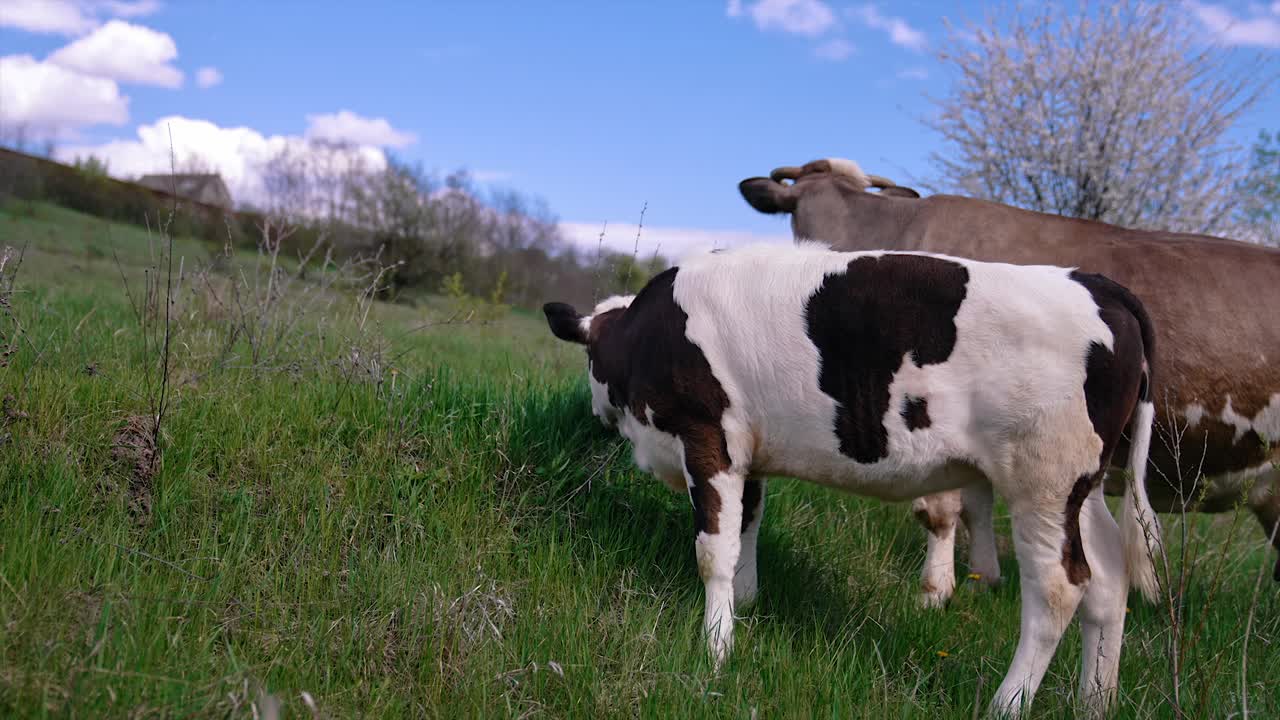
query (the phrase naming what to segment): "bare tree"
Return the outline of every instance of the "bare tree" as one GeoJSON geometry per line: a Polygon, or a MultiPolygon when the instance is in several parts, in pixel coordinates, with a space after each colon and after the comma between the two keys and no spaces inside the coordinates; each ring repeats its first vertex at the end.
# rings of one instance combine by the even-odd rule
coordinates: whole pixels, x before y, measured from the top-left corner
{"type": "Polygon", "coordinates": [[[349,142],[323,139],[310,139],[307,145],[306,156],[308,160],[312,194],[310,210],[319,218],[331,223],[350,220],[350,215],[354,210],[350,195],[350,190],[354,182],[359,182],[368,175],[369,171],[358,147],[349,142]]]}
{"type": "Polygon", "coordinates": [[[1031,209],[1137,227],[1204,232],[1226,229],[1240,199],[1231,191],[1244,172],[1244,155],[1226,141],[1225,133],[1271,83],[1268,76],[1237,65],[1219,49],[1204,45],[1179,4],[1131,0],[1099,3],[1082,0],[1030,11],[1020,8],[991,15],[984,25],[954,30],[937,56],[957,73],[950,93],[934,100],[937,113],[924,122],[943,136],[946,149],[932,157],[940,173],[940,187],[1031,209]]]}
{"type": "Polygon", "coordinates": [[[386,167],[379,172],[352,175],[348,193],[352,201],[354,223],[369,234],[370,249],[390,267],[382,294],[389,297],[407,286],[421,282],[427,273],[424,267],[428,252],[424,238],[429,218],[427,199],[431,190],[431,180],[421,169],[389,158],[386,167]]]}
{"type": "MultiPolygon", "coordinates": [[[[412,301],[416,295],[438,289],[443,282],[458,279],[468,293],[493,301],[535,306],[552,298],[589,304],[595,292],[596,264],[586,262],[560,234],[558,219],[543,199],[512,190],[481,193],[464,170],[440,176],[390,156],[376,169],[352,146],[311,142],[286,145],[262,165],[267,217],[294,230],[319,230],[337,258],[375,258],[383,270],[375,293],[379,298],[412,301]]],[[[621,267],[607,282],[609,292],[624,269],[638,280],[665,266],[661,258],[631,273],[632,257],[621,256],[608,259],[609,268],[621,267]]]]}
{"type": "Polygon", "coordinates": [[[353,221],[356,199],[351,191],[372,180],[374,174],[360,148],[351,143],[312,139],[302,143],[287,143],[262,163],[261,170],[266,198],[265,210],[274,215],[291,221],[330,224],[353,221]]]}
{"type": "Polygon", "coordinates": [[[292,145],[286,145],[278,151],[272,154],[262,165],[261,172],[265,194],[263,210],[276,217],[294,220],[305,216],[309,197],[312,192],[311,179],[305,154],[292,145]]]}
{"type": "Polygon", "coordinates": [[[445,176],[443,187],[432,192],[429,205],[429,230],[427,238],[435,259],[435,265],[440,268],[458,269],[473,256],[488,257],[494,250],[485,234],[486,219],[490,214],[481,202],[468,174],[464,171],[457,171],[445,176]]]}

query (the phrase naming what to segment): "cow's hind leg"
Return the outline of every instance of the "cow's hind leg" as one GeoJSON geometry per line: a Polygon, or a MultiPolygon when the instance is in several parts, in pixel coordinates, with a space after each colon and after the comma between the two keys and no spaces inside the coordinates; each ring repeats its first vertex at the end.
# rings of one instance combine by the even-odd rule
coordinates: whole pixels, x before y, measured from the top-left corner
{"type": "Polygon", "coordinates": [[[951,485],[964,485],[963,489],[937,493],[915,499],[911,505],[914,515],[928,533],[926,557],[922,570],[920,604],[925,607],[942,608],[953,594],[956,580],[954,555],[957,524],[962,518],[970,533],[970,572],[977,575],[980,582],[990,586],[999,585],[1001,578],[992,519],[993,495],[990,483],[979,471],[967,466],[953,466],[945,469],[951,485]]]}
{"type": "Polygon", "coordinates": [[[739,560],[735,572],[733,585],[735,609],[741,610],[753,604],[756,599],[758,590],[757,549],[758,536],[764,513],[766,484],[764,478],[749,478],[744,485],[742,511],[739,560]]]}
{"type": "Polygon", "coordinates": [[[1101,715],[1114,699],[1118,683],[1119,660],[1125,620],[1125,613],[1129,582],[1125,565],[1122,533],[1105,504],[1102,491],[1099,487],[1089,495],[1080,512],[1080,530],[1090,573],[1081,605],[1082,652],[1083,656],[1080,695],[1083,702],[1093,715],[1101,715]]]}
{"type": "Polygon", "coordinates": [[[956,529],[961,513],[961,493],[958,489],[916,498],[911,505],[914,515],[927,532],[927,546],[925,559],[921,574],[921,593],[919,597],[920,604],[927,608],[942,608],[953,594],[955,583],[955,568],[954,564],[956,529]]]}
{"type": "Polygon", "coordinates": [[[1016,553],[1021,581],[1021,617],[1019,642],[1010,668],[992,700],[992,709],[996,714],[1018,715],[1025,705],[1029,706],[1061,639],[1083,595],[1088,569],[1087,564],[1075,564],[1076,559],[1083,563],[1083,550],[1073,547],[1062,505],[1027,500],[1016,502],[1010,499],[1016,553]]]}

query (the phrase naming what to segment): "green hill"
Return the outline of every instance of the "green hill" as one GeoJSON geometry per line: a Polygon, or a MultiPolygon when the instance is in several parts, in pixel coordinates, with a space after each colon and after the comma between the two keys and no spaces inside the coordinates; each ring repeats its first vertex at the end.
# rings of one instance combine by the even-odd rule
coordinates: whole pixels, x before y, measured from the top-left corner
{"type": "MultiPolygon", "coordinates": [[[[628,448],[590,417],[582,353],[553,340],[540,317],[436,297],[416,307],[363,302],[358,274],[331,267],[301,272],[297,263],[176,239],[171,276],[162,235],[41,204],[13,204],[0,211],[0,250],[9,246],[3,284],[0,440],[0,716],[260,717],[280,702],[291,717],[565,717],[970,717],[987,702],[1011,660],[1018,628],[1017,580],[990,594],[964,584],[945,612],[919,610],[914,603],[924,537],[905,507],[858,499],[783,480],[772,482],[761,544],[761,601],[739,625],[736,655],[720,674],[712,672],[700,639],[702,602],[687,501],[631,468],[628,448]],[[162,390],[165,400],[158,437],[152,432],[162,390]]],[[[1164,518],[1175,571],[1193,568],[1175,634],[1168,609],[1147,607],[1134,595],[1122,662],[1120,717],[1172,716],[1171,646],[1177,641],[1180,699],[1189,716],[1224,716],[1240,706],[1243,657],[1250,708],[1257,717],[1280,716],[1280,595],[1267,579],[1250,614],[1256,579],[1273,563],[1250,517],[1164,518]]],[[[1081,649],[1075,629],[1060,650],[1036,704],[1037,717],[1071,717],[1081,649]]],[[[1004,548],[1004,573],[1016,577],[1012,552],[1004,548]]]]}

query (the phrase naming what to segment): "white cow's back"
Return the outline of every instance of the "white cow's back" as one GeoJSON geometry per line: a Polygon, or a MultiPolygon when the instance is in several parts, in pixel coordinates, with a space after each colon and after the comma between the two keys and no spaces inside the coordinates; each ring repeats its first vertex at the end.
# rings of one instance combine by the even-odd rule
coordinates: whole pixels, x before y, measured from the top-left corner
{"type": "MultiPolygon", "coordinates": [[[[1047,408],[1066,406],[1069,414],[1086,413],[1083,389],[1089,340],[1111,348],[1111,332],[1098,316],[1090,294],[1062,268],[981,263],[935,255],[964,266],[970,277],[956,318],[956,345],[946,361],[921,367],[905,360],[894,376],[884,422],[888,435],[888,457],[870,464],[857,463],[841,452],[834,428],[836,401],[819,388],[820,352],[807,333],[805,306],[830,274],[844,273],[852,260],[886,253],[834,253],[820,246],[758,246],[684,260],[675,279],[674,296],[688,316],[687,337],[701,348],[731,401],[724,420],[731,458],[751,457],[754,471],[803,477],[867,494],[900,500],[930,491],[929,471],[956,460],[971,462],[985,471],[1011,462],[1001,455],[1009,437],[1037,425],[1047,408]],[[930,426],[909,430],[900,411],[907,396],[927,398],[930,426]]],[[[1098,451],[1091,445],[1063,449],[1073,454],[1098,451]]]]}

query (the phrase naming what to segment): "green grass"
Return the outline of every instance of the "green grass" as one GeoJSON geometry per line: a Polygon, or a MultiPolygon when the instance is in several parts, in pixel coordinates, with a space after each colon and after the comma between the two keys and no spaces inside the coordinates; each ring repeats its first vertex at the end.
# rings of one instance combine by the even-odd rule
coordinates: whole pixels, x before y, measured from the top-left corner
{"type": "MultiPolygon", "coordinates": [[[[963,585],[945,612],[920,610],[914,603],[924,538],[905,507],[864,500],[785,480],[772,482],[760,548],[761,600],[738,625],[735,655],[719,675],[711,670],[700,638],[702,605],[687,502],[629,466],[629,450],[590,417],[580,352],[554,341],[538,316],[516,311],[498,323],[411,329],[449,314],[442,301],[418,307],[374,305],[363,333],[342,299],[297,332],[312,335],[293,363],[266,368],[216,360],[224,319],[202,315],[196,303],[176,306],[172,400],[162,433],[162,461],[154,478],[139,478],[118,448],[127,419],[149,412],[144,369],[155,365],[122,287],[121,272],[135,288],[153,268],[147,233],[39,205],[0,212],[0,245],[29,243],[12,303],[30,338],[0,371],[0,396],[9,395],[0,443],[0,716],[159,717],[249,717],[261,691],[280,699],[288,717],[309,717],[305,692],[324,717],[465,716],[826,717],[970,717],[987,702],[1012,658],[1018,627],[1017,581],[991,593],[963,585]],[[381,377],[341,365],[352,344],[386,350],[381,377]]],[[[1239,712],[1244,627],[1256,578],[1272,561],[1251,517],[1188,518],[1184,526],[1204,555],[1185,601],[1189,625],[1203,624],[1186,656],[1180,692],[1191,717],[1239,712]],[[1223,587],[1211,597],[1211,572],[1221,566],[1223,587]]],[[[1171,717],[1168,614],[1133,597],[1122,662],[1120,717],[1171,717]]],[[[1250,709],[1256,717],[1280,717],[1280,595],[1268,579],[1262,587],[1247,652],[1250,709]]],[[[1060,649],[1034,706],[1036,716],[1069,718],[1081,651],[1075,626],[1060,649]]],[[[213,256],[195,241],[175,245],[187,269],[213,256]]],[[[1177,554],[1184,521],[1166,516],[1166,538],[1177,554]]],[[[1017,569],[1006,549],[1003,570],[1012,579],[1017,569]]]]}

